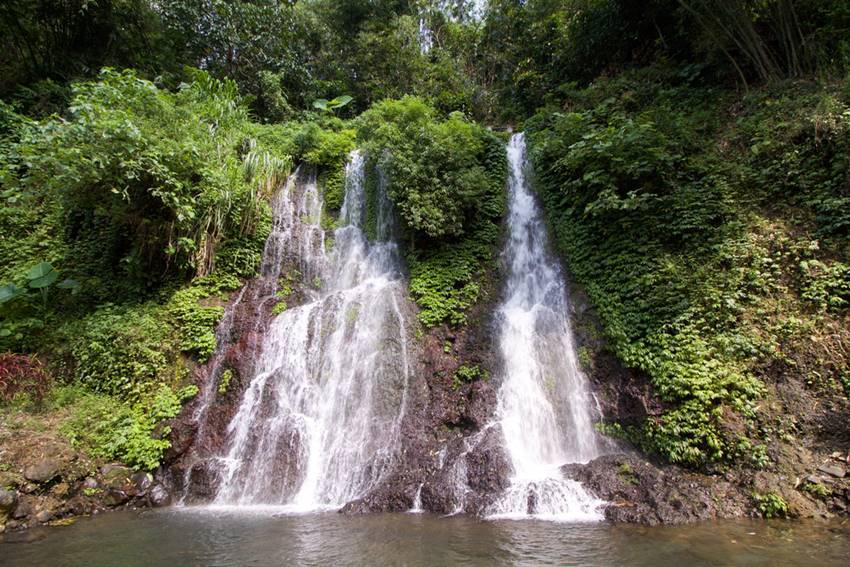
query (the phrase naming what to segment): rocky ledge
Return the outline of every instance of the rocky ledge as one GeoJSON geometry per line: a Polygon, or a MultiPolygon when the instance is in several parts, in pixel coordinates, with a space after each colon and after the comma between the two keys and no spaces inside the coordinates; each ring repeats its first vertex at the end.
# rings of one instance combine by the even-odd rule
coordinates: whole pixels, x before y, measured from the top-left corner
{"type": "Polygon", "coordinates": [[[110,509],[122,507],[152,506],[156,507],[170,504],[170,496],[163,486],[150,473],[138,472],[119,464],[107,464],[101,467],[93,474],[86,474],[87,467],[75,455],[61,452],[38,458],[21,470],[0,472],[0,533],[28,528],[37,525],[46,524],[59,525],[71,522],[75,516],[94,514],[110,509]]]}
{"type": "Polygon", "coordinates": [[[766,494],[775,494],[786,503],[786,509],[777,514],[789,517],[827,517],[844,511],[850,497],[850,486],[844,478],[845,466],[837,459],[823,466],[826,471],[807,479],[790,479],[774,472],[760,471],[755,473],[743,471],[712,475],[694,473],[675,466],[649,461],[645,457],[635,454],[605,455],[586,464],[567,464],[561,469],[566,476],[582,483],[585,488],[597,497],[608,502],[604,510],[605,517],[610,521],[652,525],[689,523],[704,520],[763,516],[766,512],[760,508],[760,499],[766,494]],[[813,489],[812,485],[824,486],[828,483],[829,489],[813,489]]]}

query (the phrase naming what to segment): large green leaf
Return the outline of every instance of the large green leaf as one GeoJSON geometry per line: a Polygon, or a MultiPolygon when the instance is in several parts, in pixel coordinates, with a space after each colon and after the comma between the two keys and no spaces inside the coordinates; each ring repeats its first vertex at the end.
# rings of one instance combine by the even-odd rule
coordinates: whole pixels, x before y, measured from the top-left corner
{"type": "Polygon", "coordinates": [[[0,304],[10,301],[24,294],[25,290],[17,287],[15,284],[11,283],[0,287],[0,304]]]}
{"type": "Polygon", "coordinates": [[[318,99],[314,101],[313,102],[313,107],[317,109],[324,110],[328,110],[329,101],[325,99],[318,99]]]}
{"type": "Polygon", "coordinates": [[[58,273],[52,265],[48,262],[43,262],[33,267],[27,272],[26,277],[29,281],[28,285],[30,288],[39,289],[48,287],[58,279],[58,273]]]}
{"type": "Polygon", "coordinates": [[[331,108],[335,109],[340,108],[346,105],[352,101],[353,97],[346,95],[342,95],[335,98],[329,101],[328,101],[327,105],[331,108]]]}

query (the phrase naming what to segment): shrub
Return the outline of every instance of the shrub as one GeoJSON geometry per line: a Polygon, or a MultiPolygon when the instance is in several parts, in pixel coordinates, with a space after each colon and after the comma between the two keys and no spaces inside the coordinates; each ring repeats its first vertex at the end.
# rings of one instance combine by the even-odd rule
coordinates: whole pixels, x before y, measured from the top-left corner
{"type": "Polygon", "coordinates": [[[465,365],[467,364],[459,366],[453,377],[453,387],[455,390],[459,389],[462,385],[474,382],[480,380],[486,380],[490,377],[486,370],[482,369],[479,365],[465,365]]]}
{"type": "Polygon", "coordinates": [[[168,438],[171,428],[163,422],[176,416],[185,400],[197,394],[197,387],[193,385],[176,392],[162,384],[143,401],[133,405],[123,404],[111,397],[87,393],[77,400],[68,419],[60,427],[60,431],[75,446],[98,458],[119,460],[137,469],[152,470],[159,466],[164,452],[171,446],[168,438]]]}
{"type": "Polygon", "coordinates": [[[141,399],[160,383],[178,383],[186,370],[177,360],[179,349],[174,329],[169,324],[163,324],[162,313],[156,305],[147,304],[133,307],[104,306],[82,320],[69,324],[59,332],[67,338],[69,350],[74,365],[73,369],[75,380],[93,391],[132,400],[141,399]]]}
{"type": "Polygon", "coordinates": [[[786,517],[788,512],[788,506],[785,500],[778,494],[774,492],[769,492],[765,494],[753,493],[753,498],[757,509],[763,517],[769,519],[771,518],[786,517]]]}
{"type": "Polygon", "coordinates": [[[50,387],[51,380],[40,361],[34,355],[22,355],[10,353],[1,353],[0,358],[0,400],[11,403],[17,396],[22,394],[27,396],[36,403],[41,403],[50,387]]]}
{"type": "Polygon", "coordinates": [[[175,93],[163,91],[129,71],[120,72],[105,69],[97,81],[76,83],[67,119],[49,119],[33,127],[13,148],[24,174],[12,181],[11,186],[29,197],[29,202],[61,205],[62,217],[42,219],[57,225],[68,249],[63,265],[96,298],[102,300],[116,291],[143,290],[160,285],[164,274],[183,277],[211,272],[215,250],[225,241],[254,235],[264,195],[288,173],[289,157],[259,146],[250,136],[248,112],[231,81],[217,81],[199,70],[192,73],[192,82],[175,93]]]}
{"type": "MultiPolygon", "coordinates": [[[[377,104],[356,120],[358,137],[376,174],[371,179],[385,179],[385,190],[397,210],[407,245],[406,254],[410,270],[410,292],[420,308],[420,321],[429,327],[446,321],[457,326],[465,322],[467,309],[478,300],[481,290],[480,275],[492,266],[493,251],[499,237],[499,224],[504,211],[506,163],[503,143],[490,132],[454,113],[444,120],[438,119],[435,109],[419,97],[406,97],[397,101],[388,100],[377,104]]],[[[381,189],[373,180],[370,209],[374,208],[374,193],[381,189]]],[[[374,223],[374,213],[369,216],[374,223]]]]}

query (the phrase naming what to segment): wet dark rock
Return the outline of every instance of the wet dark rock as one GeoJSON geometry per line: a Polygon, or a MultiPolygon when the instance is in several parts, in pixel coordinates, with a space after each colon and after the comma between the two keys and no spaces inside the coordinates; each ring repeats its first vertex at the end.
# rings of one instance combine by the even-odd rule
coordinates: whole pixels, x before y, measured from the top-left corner
{"type": "Polygon", "coordinates": [[[153,477],[148,473],[141,471],[133,474],[130,478],[134,491],[139,494],[147,492],[153,483],[153,477]]]}
{"type": "Polygon", "coordinates": [[[215,471],[211,470],[211,466],[207,461],[204,461],[193,464],[189,473],[189,484],[186,497],[188,503],[208,502],[214,498],[216,492],[218,476],[215,471]]]}
{"type": "Polygon", "coordinates": [[[412,496],[405,491],[400,491],[396,488],[392,488],[388,483],[382,486],[388,489],[381,490],[380,488],[371,492],[365,497],[347,503],[339,512],[350,515],[378,512],[399,512],[409,510],[412,506],[413,500],[412,496]]]}
{"type": "Polygon", "coordinates": [[[60,472],[61,464],[59,460],[53,457],[47,457],[27,467],[24,471],[24,477],[29,480],[35,483],[44,483],[49,481],[58,476],[60,472]]]}
{"type": "Polygon", "coordinates": [[[670,465],[660,465],[649,462],[635,455],[620,454],[600,457],[586,464],[572,464],[564,466],[562,470],[567,477],[580,481],[588,491],[609,504],[604,509],[605,516],[609,521],[648,524],[679,524],[701,520],[744,516],[750,507],[749,498],[740,488],[724,479],[691,473],[670,465]]]}
{"type": "Polygon", "coordinates": [[[493,494],[500,493],[508,487],[509,483],[508,477],[511,470],[510,460],[501,444],[501,434],[494,428],[488,431],[483,441],[466,455],[467,471],[467,485],[477,493],[486,494],[493,494]]]}
{"type": "Polygon", "coordinates": [[[122,490],[110,489],[105,492],[102,500],[105,505],[109,507],[116,507],[126,503],[130,498],[128,494],[122,490]]]}
{"type": "Polygon", "coordinates": [[[34,514],[35,510],[35,499],[29,495],[19,498],[16,506],[12,514],[12,518],[19,520],[26,518],[34,514]]]}
{"type": "Polygon", "coordinates": [[[443,483],[425,483],[422,488],[420,495],[423,509],[438,514],[449,514],[453,512],[458,503],[452,490],[443,483]]]}
{"type": "Polygon", "coordinates": [[[153,485],[148,494],[148,501],[151,506],[156,507],[163,507],[171,504],[171,496],[164,486],[158,483],[153,485]]]}
{"type": "Polygon", "coordinates": [[[82,494],[78,494],[69,499],[65,504],[65,509],[67,513],[74,515],[82,515],[91,514],[96,507],[90,498],[82,494]]]}

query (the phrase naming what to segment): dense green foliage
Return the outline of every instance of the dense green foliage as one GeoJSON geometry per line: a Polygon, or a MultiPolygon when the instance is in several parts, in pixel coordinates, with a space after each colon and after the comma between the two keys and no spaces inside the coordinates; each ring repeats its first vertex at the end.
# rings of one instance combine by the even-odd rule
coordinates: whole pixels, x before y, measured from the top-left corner
{"type": "Polygon", "coordinates": [[[178,415],[184,401],[197,393],[197,386],[190,385],[176,392],[165,386],[160,387],[146,403],[127,405],[107,396],[101,396],[68,388],[60,391],[58,395],[60,405],[73,405],[73,413],[61,426],[60,430],[74,445],[83,449],[93,457],[120,461],[141,470],[153,470],[158,466],[164,453],[171,446],[168,437],[170,426],[161,423],[178,415]]]}
{"type": "Polygon", "coordinates": [[[498,114],[520,118],[549,102],[557,101],[577,83],[585,85],[601,75],[612,75],[631,67],[646,65],[658,60],[673,61],[685,76],[702,76],[721,83],[734,80],[746,85],[762,80],[773,81],[819,71],[824,74],[843,73],[850,67],[850,7],[841,0],[651,0],[643,3],[620,0],[491,0],[481,33],[478,70],[483,80],[498,92],[503,105],[498,114]]]}
{"type": "Polygon", "coordinates": [[[667,407],[631,436],[674,461],[695,464],[753,454],[753,444],[758,442],[755,405],[764,388],[755,372],[768,359],[785,356],[783,350],[818,325],[823,312],[846,313],[847,264],[837,260],[848,255],[846,172],[850,149],[846,144],[847,102],[840,94],[804,86],[751,96],[739,117],[727,116],[728,94],[716,89],[692,86],[659,69],[627,75],[572,94],[572,112],[546,111],[529,121],[535,169],[555,236],[575,278],[584,284],[601,317],[613,350],[626,365],[646,371],[667,407]],[[786,228],[773,218],[792,208],[805,216],[786,228]],[[729,428],[736,420],[744,427],[729,428]]]}
{"type": "Polygon", "coordinates": [[[95,440],[86,441],[102,454],[151,469],[167,444],[164,433],[158,441],[149,437],[159,421],[176,414],[173,395],[189,378],[184,356],[205,360],[215,348],[213,329],[224,309],[214,304],[218,295],[241,285],[237,277],[254,275],[269,226],[267,198],[289,171],[291,136],[251,123],[233,83],[218,81],[196,71],[194,81],[173,92],[164,91],[128,72],[104,71],[98,81],[74,84],[72,102],[65,116],[30,122],[4,106],[3,201],[0,218],[3,234],[0,257],[4,299],[0,304],[0,348],[49,351],[71,380],[101,394],[95,415],[116,415],[95,440]],[[108,409],[116,404],[125,409],[119,412],[108,409]]]}
{"type": "Polygon", "coordinates": [[[420,321],[429,326],[445,321],[460,325],[465,319],[467,310],[478,299],[481,287],[478,280],[491,262],[499,234],[499,223],[504,210],[505,156],[503,143],[491,133],[455,112],[440,121],[434,109],[419,98],[406,97],[400,100],[378,103],[357,119],[358,135],[373,165],[382,173],[373,177],[386,179],[386,192],[396,208],[405,232],[408,248],[407,258],[410,270],[410,292],[420,307],[420,321]]]}

